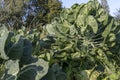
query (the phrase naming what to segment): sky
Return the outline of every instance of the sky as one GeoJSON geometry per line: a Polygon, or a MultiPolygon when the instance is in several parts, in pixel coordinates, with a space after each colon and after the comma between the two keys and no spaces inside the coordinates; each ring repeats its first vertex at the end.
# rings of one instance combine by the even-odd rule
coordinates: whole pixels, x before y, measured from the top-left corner
{"type": "MultiPolygon", "coordinates": [[[[118,11],[117,10],[115,10],[120,8],[120,0],[107,0],[110,10],[110,13],[113,17],[114,15],[114,13],[118,11]]],[[[86,3],[90,0],[59,0],[62,1],[63,5],[63,7],[68,8],[70,8],[73,4],[77,3],[81,3],[79,4],[84,3],[86,3]]],[[[99,1],[100,1],[101,0],[99,0],[99,1]]]]}

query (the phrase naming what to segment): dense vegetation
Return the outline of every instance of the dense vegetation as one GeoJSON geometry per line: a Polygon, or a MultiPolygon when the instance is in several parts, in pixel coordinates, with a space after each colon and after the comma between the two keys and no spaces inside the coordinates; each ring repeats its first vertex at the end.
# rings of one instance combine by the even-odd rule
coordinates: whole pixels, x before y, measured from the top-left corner
{"type": "Polygon", "coordinates": [[[36,28],[40,26],[40,25],[44,25],[51,22],[53,18],[59,16],[60,13],[62,9],[62,3],[58,0],[1,0],[0,3],[0,23],[4,23],[8,28],[13,29],[19,29],[23,26],[27,27],[28,28],[36,28]]]}
{"type": "Polygon", "coordinates": [[[4,24],[0,24],[0,79],[3,80],[119,80],[120,78],[120,25],[115,21],[113,17],[108,14],[101,6],[98,2],[97,0],[93,0],[85,4],[74,4],[71,8],[65,9],[62,10],[59,17],[54,18],[54,20],[49,24],[44,25],[39,28],[29,30],[25,27],[23,27],[17,31],[16,30],[12,31],[9,31],[4,24]]]}

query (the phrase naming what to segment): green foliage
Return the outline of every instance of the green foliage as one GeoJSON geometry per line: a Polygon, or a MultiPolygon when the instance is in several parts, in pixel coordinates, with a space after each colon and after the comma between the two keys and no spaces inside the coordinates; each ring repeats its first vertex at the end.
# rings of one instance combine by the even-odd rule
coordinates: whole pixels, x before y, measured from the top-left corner
{"type": "Polygon", "coordinates": [[[85,4],[74,4],[71,8],[65,9],[60,13],[60,17],[55,18],[52,23],[46,25],[41,29],[33,29],[28,31],[27,29],[23,27],[23,28],[17,31],[12,32],[7,30],[2,24],[0,32],[2,34],[0,37],[0,41],[2,42],[0,45],[2,49],[0,49],[0,77],[2,80],[6,79],[13,80],[24,80],[28,79],[33,80],[84,80],[119,80],[120,78],[120,49],[120,25],[119,25],[115,22],[114,18],[109,15],[105,11],[100,5],[97,0],[92,1],[92,0],[85,4]],[[13,69],[14,66],[14,71],[13,69]]]}
{"type": "Polygon", "coordinates": [[[13,13],[20,12],[22,9],[24,0],[12,0],[6,1],[7,0],[3,1],[5,2],[4,7],[5,5],[4,9],[6,12],[13,13]]]}
{"type": "Polygon", "coordinates": [[[119,79],[118,74],[120,71],[119,66],[120,68],[119,59],[120,55],[119,53],[120,43],[119,45],[120,35],[120,30],[119,25],[117,25],[113,17],[112,17],[106,13],[106,12],[96,0],[92,1],[90,1],[86,4],[82,4],[80,5],[76,4],[71,7],[72,8],[65,9],[61,12],[60,17],[61,18],[57,18],[50,24],[46,25],[46,29],[48,33],[47,40],[43,39],[46,44],[49,40],[49,42],[53,42],[51,38],[56,41],[53,43],[51,43],[50,49],[45,50],[45,46],[39,53],[40,57],[44,57],[44,59],[49,60],[51,65],[52,64],[56,62],[60,64],[66,74],[67,80],[102,80],[113,79],[111,80],[119,79]]]}
{"type": "MultiPolygon", "coordinates": [[[[8,31],[4,25],[3,26],[4,27],[0,27],[0,58],[7,59],[9,58],[5,55],[4,46],[5,48],[5,43],[8,36],[8,31]]],[[[3,25],[0,25],[1,26],[3,25]]]]}
{"type": "Polygon", "coordinates": [[[7,25],[8,28],[12,30],[13,29],[17,29],[21,28],[21,27],[23,24],[22,20],[22,16],[25,14],[23,14],[24,8],[24,3],[28,2],[30,0],[0,0],[5,2],[2,3],[3,7],[0,7],[0,23],[2,23],[3,25],[3,23],[7,25]]]}
{"type": "Polygon", "coordinates": [[[38,0],[38,6],[42,7],[42,8],[39,13],[39,16],[38,17],[43,24],[50,23],[54,17],[58,17],[62,9],[62,6],[60,1],[58,0],[38,0]]]}
{"type": "Polygon", "coordinates": [[[15,33],[8,31],[6,27],[3,25],[0,26],[1,29],[0,34],[1,32],[0,41],[1,44],[0,45],[1,46],[0,53],[0,79],[3,80],[27,80],[25,79],[34,80],[38,80],[40,79],[47,74],[48,70],[48,62],[44,61],[43,59],[39,59],[32,54],[33,52],[33,46],[30,40],[24,37],[26,36],[19,31],[15,33]]]}
{"type": "Polygon", "coordinates": [[[14,29],[20,29],[23,25],[28,28],[36,28],[40,26],[38,25],[44,25],[51,22],[55,16],[56,17],[59,16],[60,13],[62,9],[62,3],[58,0],[4,0],[4,2],[3,7],[0,7],[0,23],[3,23],[7,25],[7,27],[11,29],[11,30],[14,29]],[[36,9],[33,9],[34,8],[36,9]]]}

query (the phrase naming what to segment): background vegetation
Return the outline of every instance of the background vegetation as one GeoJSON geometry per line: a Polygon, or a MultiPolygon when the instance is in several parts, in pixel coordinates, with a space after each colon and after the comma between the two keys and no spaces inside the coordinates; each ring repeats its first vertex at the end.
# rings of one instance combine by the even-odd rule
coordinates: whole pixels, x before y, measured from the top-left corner
{"type": "Polygon", "coordinates": [[[60,1],[56,0],[26,0],[8,0],[10,1],[5,0],[4,6],[1,6],[0,11],[1,16],[0,21],[0,79],[3,80],[119,80],[120,78],[120,26],[118,22],[111,16],[109,14],[103,6],[96,0],[91,0],[85,4],[75,4],[70,8],[62,9],[60,1]],[[20,5],[15,5],[18,4],[20,5]]]}

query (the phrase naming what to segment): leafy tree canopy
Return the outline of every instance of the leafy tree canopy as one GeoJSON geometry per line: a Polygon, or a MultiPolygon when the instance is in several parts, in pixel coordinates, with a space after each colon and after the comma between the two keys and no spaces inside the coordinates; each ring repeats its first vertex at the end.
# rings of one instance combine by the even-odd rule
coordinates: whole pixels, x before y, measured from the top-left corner
{"type": "Polygon", "coordinates": [[[11,29],[11,27],[15,28],[19,28],[23,25],[28,26],[26,27],[30,26],[28,27],[36,26],[41,23],[42,25],[48,23],[50,23],[53,18],[57,16],[59,16],[59,14],[62,8],[61,3],[60,1],[56,0],[1,0],[0,4],[1,3],[0,15],[1,13],[0,18],[0,23],[6,23],[4,24],[8,23],[7,24],[11,29]]]}

